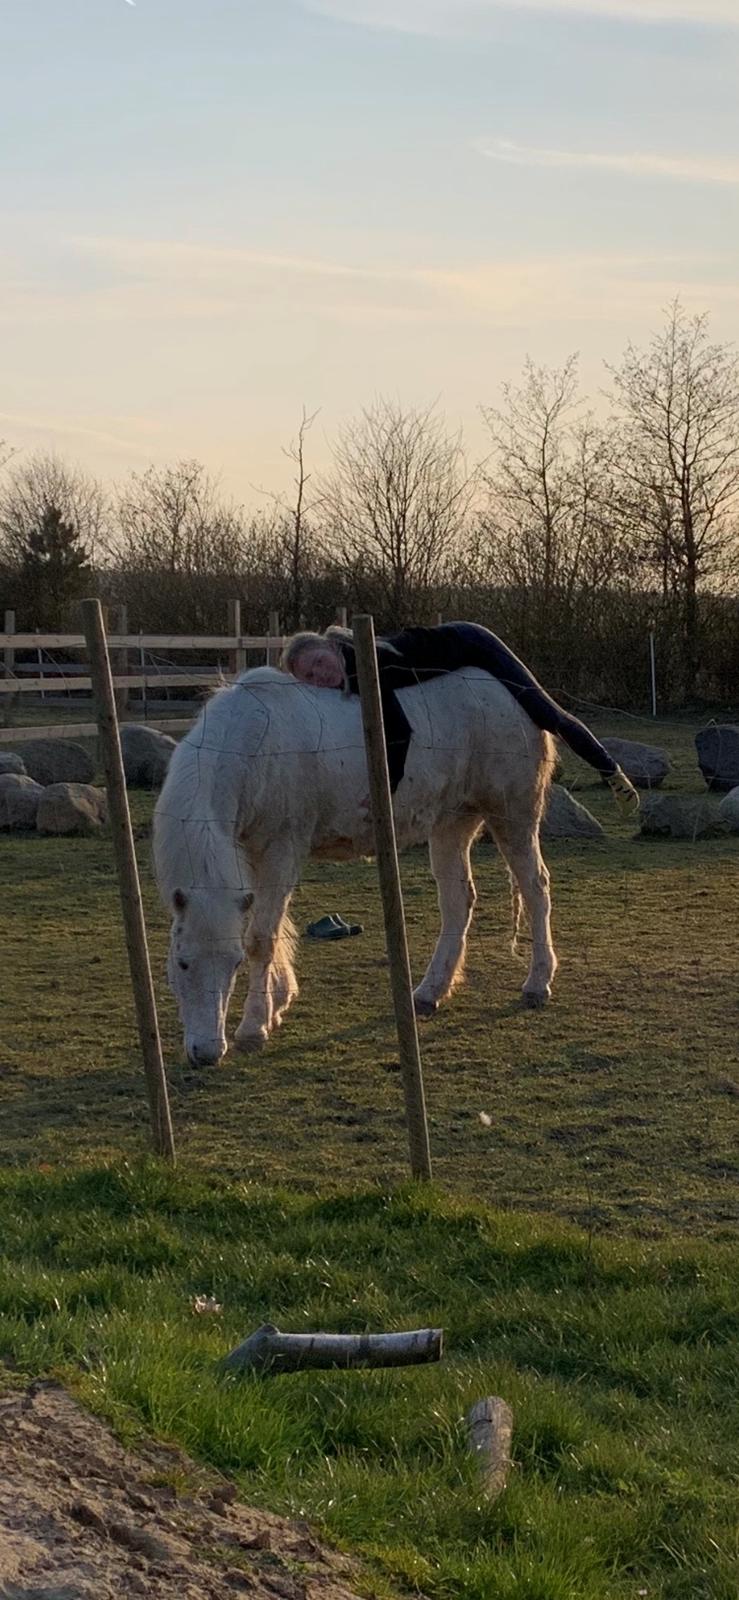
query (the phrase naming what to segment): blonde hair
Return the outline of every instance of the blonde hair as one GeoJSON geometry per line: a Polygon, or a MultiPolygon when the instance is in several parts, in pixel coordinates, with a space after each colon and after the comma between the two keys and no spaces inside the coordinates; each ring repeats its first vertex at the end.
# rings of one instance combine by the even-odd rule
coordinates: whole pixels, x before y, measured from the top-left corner
{"type": "MultiPolygon", "coordinates": [[[[292,673],[296,663],[304,651],[317,647],[325,650],[327,646],[336,650],[340,654],[337,647],[339,642],[337,635],[343,630],[328,629],[326,635],[315,632],[307,631],[299,632],[290,637],[285,643],[280,657],[280,665],[283,670],[292,673]]],[[[348,633],[344,636],[351,637],[348,633]]]]}

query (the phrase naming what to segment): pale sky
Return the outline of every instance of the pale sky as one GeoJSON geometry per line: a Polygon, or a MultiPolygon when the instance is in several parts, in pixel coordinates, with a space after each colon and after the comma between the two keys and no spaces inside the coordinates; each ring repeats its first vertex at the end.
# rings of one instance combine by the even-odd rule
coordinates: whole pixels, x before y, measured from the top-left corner
{"type": "Polygon", "coordinates": [[[0,17],[0,436],[24,451],[51,447],[107,479],[182,456],[198,456],[235,496],[254,503],[254,484],[280,488],[288,473],[280,448],[294,434],[302,406],[321,412],[310,439],[313,464],[326,465],[331,437],[347,416],[381,393],[411,404],[438,400],[453,427],[463,426],[472,457],[484,446],[477,406],[498,401],[501,382],[516,377],[526,356],[555,365],[579,349],[585,385],[594,393],[604,384],[603,358],[615,360],[629,338],[642,343],[677,293],[691,310],[709,310],[715,338],[733,340],[739,328],[739,0],[297,0],[8,0],[0,17]]]}

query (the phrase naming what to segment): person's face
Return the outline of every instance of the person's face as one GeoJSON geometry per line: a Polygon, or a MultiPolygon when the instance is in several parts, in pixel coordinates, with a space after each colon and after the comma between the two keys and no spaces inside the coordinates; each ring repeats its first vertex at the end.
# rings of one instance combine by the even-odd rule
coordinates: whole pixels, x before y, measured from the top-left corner
{"type": "Polygon", "coordinates": [[[300,653],[293,667],[294,676],[302,682],[318,687],[339,688],[343,685],[344,674],[341,660],[337,652],[329,645],[318,645],[308,647],[300,653]]]}

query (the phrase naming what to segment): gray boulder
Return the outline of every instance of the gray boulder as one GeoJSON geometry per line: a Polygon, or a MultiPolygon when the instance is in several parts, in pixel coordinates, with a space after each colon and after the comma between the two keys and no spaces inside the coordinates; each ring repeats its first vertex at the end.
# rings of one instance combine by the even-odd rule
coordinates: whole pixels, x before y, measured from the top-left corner
{"type": "Polygon", "coordinates": [[[646,836],[692,840],[701,839],[723,834],[727,831],[727,825],[717,806],[708,799],[700,796],[666,795],[650,795],[644,796],[640,815],[641,833],[646,836]]]}
{"type": "Polygon", "coordinates": [[[558,784],[553,784],[541,829],[542,839],[604,838],[604,830],[599,822],[564,788],[558,784]]]}
{"type": "Polygon", "coordinates": [[[120,732],[124,769],[127,785],[132,787],[153,788],[160,787],[164,780],[172,753],[176,746],[176,741],[159,730],[138,724],[121,724],[120,732]]]}
{"type": "Polygon", "coordinates": [[[40,799],[43,792],[42,786],[25,774],[5,773],[0,775],[0,830],[13,831],[33,830],[36,826],[37,813],[40,799]]]}
{"type": "Polygon", "coordinates": [[[98,832],[107,819],[107,798],[104,790],[86,784],[70,783],[57,783],[44,788],[39,799],[36,823],[38,831],[43,834],[86,834],[98,832]]]}
{"type": "Polygon", "coordinates": [[[27,773],[39,783],[45,786],[61,783],[71,783],[90,784],[95,774],[95,762],[86,749],[76,743],[50,738],[42,738],[23,742],[22,757],[27,773]]]}
{"type": "Polygon", "coordinates": [[[646,789],[654,789],[660,786],[669,772],[671,763],[668,755],[665,750],[635,741],[618,738],[607,738],[602,740],[604,747],[613,757],[634,786],[646,789]]]}
{"type": "Polygon", "coordinates": [[[739,785],[725,795],[719,806],[719,814],[732,833],[739,833],[739,785]]]}
{"type": "Polygon", "coordinates": [[[4,752],[0,751],[0,776],[8,774],[17,775],[26,775],[26,769],[23,761],[20,756],[13,752],[4,752]]]}
{"type": "Polygon", "coordinates": [[[700,730],[695,739],[700,769],[709,789],[728,792],[739,785],[739,726],[730,724],[716,724],[700,730]]]}

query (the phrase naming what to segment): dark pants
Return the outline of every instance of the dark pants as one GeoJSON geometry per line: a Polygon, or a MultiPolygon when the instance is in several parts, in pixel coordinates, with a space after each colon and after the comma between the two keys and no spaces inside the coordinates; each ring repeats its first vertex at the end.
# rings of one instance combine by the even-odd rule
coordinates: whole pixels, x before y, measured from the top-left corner
{"type": "Polygon", "coordinates": [[[537,726],[560,738],[577,756],[605,777],[613,776],[618,769],[617,764],[600,742],[580,720],[563,709],[543,688],[528,669],[496,635],[480,625],[467,622],[440,624],[439,633],[449,631],[453,652],[460,648],[460,666],[475,666],[487,671],[507,688],[537,726]]]}
{"type": "MultiPolygon", "coordinates": [[[[484,670],[507,688],[537,727],[560,738],[580,758],[607,779],[618,773],[617,763],[581,721],[560,707],[536,680],[529,670],[497,636],[477,623],[458,622],[429,627],[413,627],[377,639],[378,664],[391,789],[393,793],[403,777],[412,729],[396,696],[398,690],[419,685],[438,676],[474,667],[484,670]]],[[[350,692],[358,693],[355,653],[350,641],[342,640],[341,646],[350,692]]]]}

